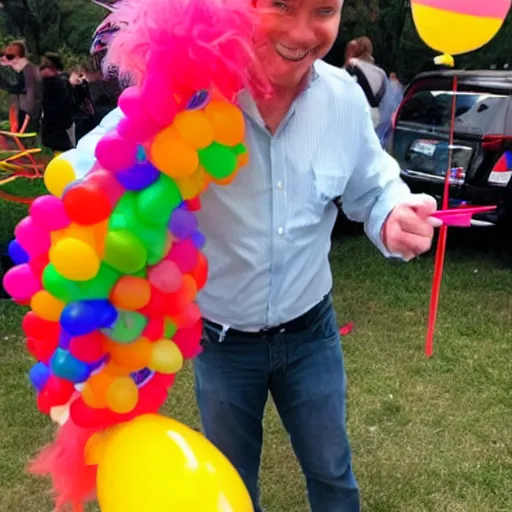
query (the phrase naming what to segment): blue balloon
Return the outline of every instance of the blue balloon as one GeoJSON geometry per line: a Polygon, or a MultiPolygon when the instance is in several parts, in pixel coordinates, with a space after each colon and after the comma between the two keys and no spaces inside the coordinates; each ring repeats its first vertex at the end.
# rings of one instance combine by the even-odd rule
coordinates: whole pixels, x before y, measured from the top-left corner
{"type": "Polygon", "coordinates": [[[44,388],[51,374],[49,369],[43,362],[38,362],[30,369],[29,374],[29,378],[32,384],[38,392],[41,392],[44,388]]]}
{"type": "Polygon", "coordinates": [[[118,180],[127,190],[134,191],[139,191],[145,189],[156,181],[160,175],[160,171],[149,162],[142,162],[135,165],[129,169],[118,172],[115,175],[118,180]]]}
{"type": "Polygon", "coordinates": [[[54,375],[61,378],[74,383],[81,383],[87,380],[91,372],[90,365],[81,361],[73,356],[67,351],[60,348],[57,348],[51,359],[51,368],[54,375]]]}
{"type": "Polygon", "coordinates": [[[194,231],[196,232],[192,233],[190,237],[195,247],[199,250],[203,248],[206,242],[206,239],[204,235],[199,231],[194,231]]]}
{"type": "Polygon", "coordinates": [[[114,325],[117,319],[117,311],[113,305],[107,300],[86,300],[69,303],[62,312],[60,319],[60,324],[67,334],[73,337],[85,335],[93,332],[98,329],[108,328],[114,325]]]}
{"type": "Polygon", "coordinates": [[[13,240],[9,243],[8,250],[8,254],[11,259],[15,265],[20,265],[29,262],[29,256],[17,240],[13,240]]]}
{"type": "Polygon", "coordinates": [[[177,208],[172,214],[168,225],[171,232],[174,236],[180,239],[184,239],[192,235],[197,230],[198,224],[196,216],[191,212],[183,208],[177,208]]]}

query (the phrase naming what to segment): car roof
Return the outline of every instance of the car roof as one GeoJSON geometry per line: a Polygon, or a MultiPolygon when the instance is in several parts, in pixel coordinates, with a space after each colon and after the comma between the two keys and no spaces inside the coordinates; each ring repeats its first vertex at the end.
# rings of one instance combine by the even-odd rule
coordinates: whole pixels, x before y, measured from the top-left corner
{"type": "Polygon", "coordinates": [[[498,92],[500,93],[507,92],[512,95],[512,70],[471,70],[452,69],[448,70],[440,70],[424,72],[415,76],[407,88],[406,94],[412,89],[416,90],[441,89],[451,90],[453,87],[453,79],[457,76],[458,86],[459,90],[466,91],[471,90],[489,92],[498,92]]]}

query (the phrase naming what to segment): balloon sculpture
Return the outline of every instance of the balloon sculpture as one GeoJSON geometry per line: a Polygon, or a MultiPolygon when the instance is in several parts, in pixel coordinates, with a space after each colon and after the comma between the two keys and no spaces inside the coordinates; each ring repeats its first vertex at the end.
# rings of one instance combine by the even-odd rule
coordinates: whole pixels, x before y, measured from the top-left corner
{"type": "Polygon", "coordinates": [[[61,425],[55,443],[44,449],[32,467],[34,472],[52,475],[58,508],[71,502],[77,510],[96,493],[103,512],[160,511],[180,510],[250,512],[253,506],[240,478],[224,457],[199,434],[172,420],[156,415],[185,360],[200,352],[201,313],[194,299],[207,280],[207,261],[201,250],[205,242],[194,213],[200,208],[200,194],[209,186],[228,185],[249,158],[244,141],[244,117],[233,101],[241,90],[259,83],[250,44],[255,15],[244,0],[140,0],[121,5],[115,14],[129,24],[114,37],[107,60],[135,82],[118,100],[125,118],[96,144],[96,163],[86,176],[77,180],[72,164],[59,156],[46,168],[45,183],[51,195],[41,196],[31,205],[30,214],[17,225],[9,253],[16,264],[4,277],[4,287],[17,303],[31,306],[22,323],[29,352],[37,361],[28,374],[37,394],[37,407],[61,425]]]}
{"type": "MultiPolygon", "coordinates": [[[[443,64],[453,68],[454,64],[453,55],[461,54],[475,50],[488,43],[500,30],[512,4],[512,0],[493,0],[489,1],[477,0],[412,0],[411,4],[414,22],[420,36],[426,44],[435,50],[444,54],[435,58],[436,64],[443,64]]],[[[446,247],[447,227],[445,223],[440,229],[439,240],[437,248],[431,296],[430,301],[428,325],[425,343],[425,353],[429,358],[433,353],[433,342],[446,247]]],[[[443,211],[448,208],[449,201],[450,181],[455,119],[458,82],[457,75],[454,73],[451,108],[451,124],[449,138],[449,149],[448,166],[445,178],[442,205],[443,211]]]]}

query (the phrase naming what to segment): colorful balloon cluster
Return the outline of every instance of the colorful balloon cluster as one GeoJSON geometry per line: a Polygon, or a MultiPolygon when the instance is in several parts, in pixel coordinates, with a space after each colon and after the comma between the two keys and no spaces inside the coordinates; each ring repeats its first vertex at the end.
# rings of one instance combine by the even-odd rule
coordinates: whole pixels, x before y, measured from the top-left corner
{"type": "Polygon", "coordinates": [[[30,379],[37,391],[37,405],[44,414],[56,415],[59,407],[69,404],[69,415],[76,425],[88,428],[104,428],[159,409],[184,359],[194,357],[198,352],[202,327],[199,309],[194,299],[207,280],[207,261],[201,250],[205,242],[194,212],[200,208],[199,194],[211,183],[228,184],[247,161],[248,154],[244,145],[244,120],[241,111],[234,105],[204,90],[198,91],[183,104],[173,99],[165,103],[165,93],[160,95],[157,120],[146,112],[148,91],[134,87],[124,91],[119,103],[125,115],[118,128],[103,137],[96,147],[96,166],[82,179],[77,181],[71,164],[58,157],[49,164],[44,180],[51,195],[39,197],[31,206],[29,215],[18,224],[9,252],[16,265],[5,275],[4,288],[17,302],[31,306],[23,321],[29,351],[38,361],[30,370],[30,379]]]}

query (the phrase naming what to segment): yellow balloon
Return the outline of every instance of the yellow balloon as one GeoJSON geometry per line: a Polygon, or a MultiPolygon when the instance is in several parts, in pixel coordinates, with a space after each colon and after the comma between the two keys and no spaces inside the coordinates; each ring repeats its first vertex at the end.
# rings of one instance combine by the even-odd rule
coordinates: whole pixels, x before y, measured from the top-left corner
{"type": "Polygon", "coordinates": [[[184,178],[179,178],[175,180],[177,185],[184,200],[191,199],[197,196],[204,188],[205,183],[207,174],[206,173],[200,164],[197,169],[191,176],[184,178]]]}
{"type": "Polygon", "coordinates": [[[131,377],[125,376],[127,377],[119,377],[115,379],[108,389],[106,395],[106,400],[108,408],[117,413],[120,414],[128,413],[134,409],[137,403],[139,394],[137,386],[131,377]]]}
{"type": "Polygon", "coordinates": [[[123,423],[103,433],[92,437],[86,448],[86,459],[88,464],[98,464],[97,481],[97,497],[102,512],[138,512],[142,511],[161,512],[254,512],[250,496],[237,472],[225,456],[201,434],[172,419],[151,414],[140,416],[129,422],[123,423]]]}
{"type": "Polygon", "coordinates": [[[51,194],[58,197],[62,197],[65,187],[77,179],[73,167],[66,159],[56,157],[50,162],[44,171],[44,182],[46,187],[51,194]]]}
{"type": "Polygon", "coordinates": [[[203,112],[198,110],[186,110],[177,115],[173,123],[180,135],[190,144],[195,148],[198,149],[204,148],[212,144],[214,137],[214,132],[211,123],[203,112]]]}
{"type": "Polygon", "coordinates": [[[173,341],[164,339],[153,343],[151,357],[149,364],[150,368],[155,371],[166,374],[174,374],[181,370],[183,366],[183,356],[177,345],[173,341]]]}
{"type": "Polygon", "coordinates": [[[62,276],[73,281],[86,281],[94,278],[99,271],[101,262],[99,257],[91,246],[81,240],[74,238],[64,238],[51,247],[49,257],[51,262],[62,276]]]}
{"type": "Polygon", "coordinates": [[[32,311],[42,318],[49,321],[58,322],[61,314],[65,306],[64,302],[56,298],[45,290],[42,290],[33,295],[30,304],[32,311]]]}
{"type": "Polygon", "coordinates": [[[489,42],[499,31],[506,17],[511,5],[511,0],[493,0],[489,1],[479,0],[412,0],[411,5],[414,22],[420,36],[426,44],[435,50],[450,55],[456,55],[476,50],[489,42]]]}

